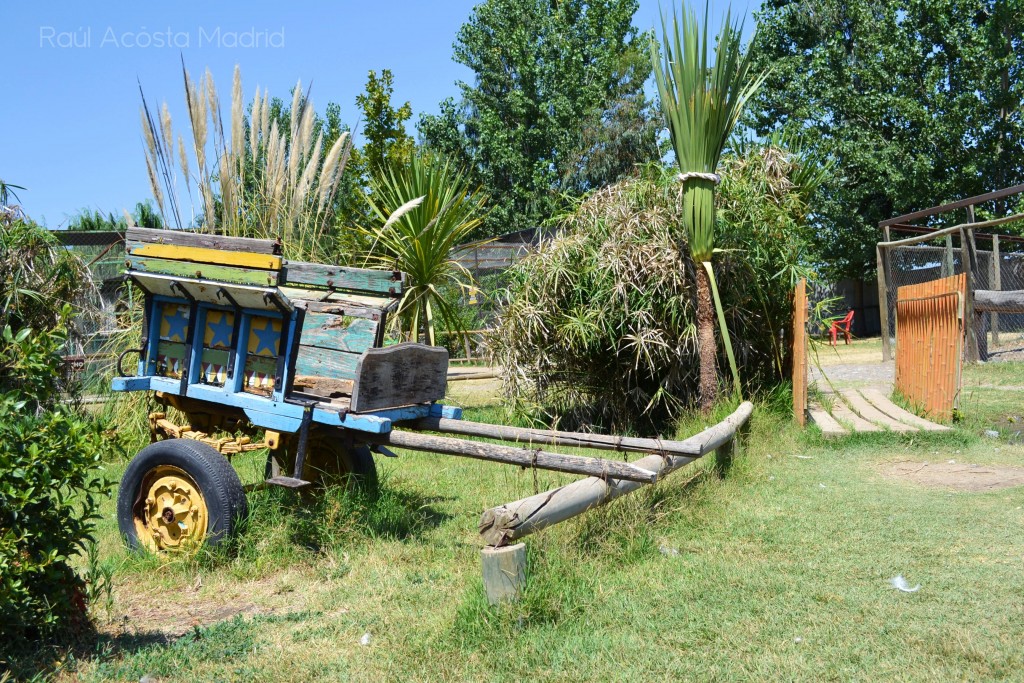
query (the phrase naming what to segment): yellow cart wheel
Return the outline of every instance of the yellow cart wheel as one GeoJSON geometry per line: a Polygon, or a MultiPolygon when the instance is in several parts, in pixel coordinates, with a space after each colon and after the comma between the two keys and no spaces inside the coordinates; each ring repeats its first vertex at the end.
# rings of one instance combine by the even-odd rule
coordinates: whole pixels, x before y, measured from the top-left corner
{"type": "Polygon", "coordinates": [[[225,457],[207,444],[184,439],[173,439],[157,442],[146,447],[132,460],[122,479],[118,497],[118,519],[120,530],[129,547],[154,552],[165,552],[195,549],[205,543],[214,545],[233,535],[247,511],[244,491],[236,473],[225,457]]]}

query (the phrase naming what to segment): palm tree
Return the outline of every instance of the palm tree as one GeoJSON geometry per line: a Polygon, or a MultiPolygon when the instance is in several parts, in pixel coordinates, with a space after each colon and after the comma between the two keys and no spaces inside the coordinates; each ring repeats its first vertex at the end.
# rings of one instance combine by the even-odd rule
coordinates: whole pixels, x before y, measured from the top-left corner
{"type": "Polygon", "coordinates": [[[381,168],[372,180],[368,201],[379,224],[360,231],[373,240],[366,260],[384,268],[403,271],[410,277],[399,311],[411,338],[418,341],[421,330],[425,330],[427,343],[436,344],[435,319],[438,314],[450,331],[460,332],[457,313],[441,294],[445,286],[466,287],[473,283],[470,272],[451,257],[452,250],[465,242],[483,220],[486,197],[471,188],[468,177],[448,162],[419,153],[413,155],[407,164],[397,169],[389,167],[381,168]]]}
{"type": "Polygon", "coordinates": [[[714,66],[708,66],[708,18],[706,9],[701,26],[693,9],[684,6],[681,16],[674,11],[671,34],[663,17],[661,49],[652,35],[651,56],[662,108],[681,173],[684,225],[692,259],[701,265],[696,269],[698,348],[700,363],[700,406],[707,413],[717,399],[716,349],[713,305],[716,310],[733,377],[734,389],[739,395],[740,381],[711,262],[715,247],[714,191],[719,179],[716,172],[722,152],[745,104],[764,80],[764,74],[752,78],[749,55],[745,55],[741,43],[742,24],[735,24],[727,12],[714,49],[714,66]]]}

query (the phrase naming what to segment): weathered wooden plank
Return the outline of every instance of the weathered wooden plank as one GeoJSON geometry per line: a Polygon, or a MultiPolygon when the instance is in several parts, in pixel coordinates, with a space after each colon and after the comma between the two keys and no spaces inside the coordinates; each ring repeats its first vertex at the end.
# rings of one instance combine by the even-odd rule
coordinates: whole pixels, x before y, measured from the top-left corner
{"type": "Polygon", "coordinates": [[[144,257],[129,254],[126,262],[127,268],[142,272],[163,274],[181,277],[195,278],[257,286],[276,286],[278,282],[278,271],[245,268],[144,257]]]}
{"type": "Polygon", "coordinates": [[[306,302],[306,310],[352,315],[346,311],[352,308],[362,308],[373,311],[379,312],[396,304],[396,299],[386,296],[374,296],[358,294],[347,292],[329,292],[325,297],[325,291],[300,288],[285,285],[279,288],[290,299],[306,302]]]}
{"type": "Polygon", "coordinates": [[[825,438],[835,438],[847,435],[849,432],[827,412],[817,405],[810,405],[808,409],[808,413],[813,423],[818,426],[825,438]]]}
{"type": "MultiPolygon", "coordinates": [[[[642,486],[640,482],[590,477],[570,484],[487,510],[482,514],[479,525],[480,533],[486,543],[493,546],[502,546],[535,532],[578,515],[592,508],[605,504],[642,486]]],[[[714,451],[736,438],[737,431],[749,420],[754,406],[749,402],[744,402],[725,420],[683,441],[706,453],[714,451]]],[[[697,457],[652,455],[631,463],[636,467],[656,472],[659,479],[679,468],[694,461],[697,457]]]]}
{"type": "Polygon", "coordinates": [[[218,249],[265,254],[281,254],[281,244],[275,240],[223,236],[184,230],[162,229],[154,229],[135,227],[129,227],[125,234],[125,238],[128,243],[140,243],[161,244],[212,249],[218,249]]]}
{"type": "Polygon", "coordinates": [[[691,444],[678,441],[537,429],[513,427],[431,416],[415,421],[413,428],[452,434],[483,437],[532,445],[536,444],[587,448],[625,452],[661,453],[679,455],[701,455],[699,449],[691,444]]]}
{"type": "Polygon", "coordinates": [[[899,432],[912,432],[919,430],[915,427],[904,424],[890,417],[868,402],[853,389],[843,390],[841,395],[851,408],[863,418],[889,430],[899,432]]]}
{"type": "Polygon", "coordinates": [[[906,424],[914,426],[927,431],[950,431],[950,427],[934,423],[903,409],[892,402],[877,389],[861,389],[859,393],[883,413],[906,424]]]}
{"type": "Polygon", "coordinates": [[[189,262],[272,270],[280,270],[282,263],[281,256],[227,250],[162,244],[154,244],[142,243],[134,244],[128,243],[128,253],[137,256],[169,259],[189,262]]]}
{"type": "Polygon", "coordinates": [[[362,355],[356,368],[356,377],[351,404],[353,412],[362,412],[440,400],[444,397],[447,381],[448,353],[446,349],[408,342],[389,347],[369,350],[362,355]]]}
{"type": "Polygon", "coordinates": [[[371,436],[361,435],[371,442],[414,450],[460,456],[526,467],[531,467],[573,474],[581,474],[607,479],[646,483],[654,483],[658,475],[652,470],[622,461],[549,452],[425,434],[393,429],[389,433],[371,436]]]}
{"type": "Polygon", "coordinates": [[[283,278],[285,284],[312,286],[320,288],[354,290],[364,292],[386,294],[390,296],[400,296],[403,290],[404,274],[399,271],[353,268],[322,264],[294,261],[284,261],[283,278]]]}
{"type": "Polygon", "coordinates": [[[882,428],[862,418],[851,410],[842,400],[837,397],[833,404],[832,408],[831,415],[842,424],[848,425],[855,432],[861,433],[866,432],[883,432],[882,428]]]}
{"type": "Polygon", "coordinates": [[[290,311],[293,306],[287,298],[283,297],[277,288],[257,287],[190,278],[177,277],[168,275],[137,272],[130,272],[131,277],[146,291],[152,294],[178,299],[185,299],[178,287],[185,290],[197,301],[222,306],[231,306],[231,301],[223,296],[222,289],[242,308],[248,308],[278,311],[281,306],[290,311]]]}
{"type": "Polygon", "coordinates": [[[300,339],[302,345],[357,353],[361,353],[374,346],[377,335],[378,323],[371,319],[349,316],[318,313],[306,311],[300,339]]]}
{"type": "Polygon", "coordinates": [[[361,355],[343,351],[300,345],[296,359],[295,371],[297,375],[316,376],[337,379],[354,379],[356,375],[356,369],[361,355]]]}

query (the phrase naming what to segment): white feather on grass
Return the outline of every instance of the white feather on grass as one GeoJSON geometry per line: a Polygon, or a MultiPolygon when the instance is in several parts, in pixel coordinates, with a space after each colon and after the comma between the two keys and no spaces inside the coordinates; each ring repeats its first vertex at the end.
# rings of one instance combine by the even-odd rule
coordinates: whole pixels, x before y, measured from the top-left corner
{"type": "Polygon", "coordinates": [[[920,583],[912,588],[902,575],[898,575],[890,579],[889,583],[896,590],[907,593],[911,593],[919,591],[921,587],[920,583]]]}

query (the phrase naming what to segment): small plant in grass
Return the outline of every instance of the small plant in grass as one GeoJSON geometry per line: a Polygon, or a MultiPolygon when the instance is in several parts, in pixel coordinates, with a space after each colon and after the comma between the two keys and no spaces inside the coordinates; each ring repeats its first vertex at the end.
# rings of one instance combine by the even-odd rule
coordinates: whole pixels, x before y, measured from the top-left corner
{"type": "Polygon", "coordinates": [[[699,266],[696,271],[697,293],[697,338],[700,363],[700,406],[709,412],[717,397],[716,346],[714,332],[713,308],[717,310],[719,325],[733,377],[734,392],[741,393],[740,377],[712,265],[716,229],[714,196],[719,160],[746,102],[756,91],[765,76],[753,77],[749,56],[744,54],[741,42],[742,27],[733,23],[727,13],[714,50],[714,65],[708,65],[708,18],[705,13],[702,28],[693,9],[684,8],[682,14],[673,14],[672,32],[664,21],[661,49],[652,36],[651,55],[662,108],[681,173],[683,212],[683,224],[692,258],[699,266]]]}
{"type": "Polygon", "coordinates": [[[399,169],[381,167],[371,182],[372,193],[367,197],[378,223],[362,230],[373,242],[365,259],[371,265],[406,272],[408,280],[399,310],[404,332],[413,340],[424,337],[429,344],[436,345],[438,320],[451,332],[463,332],[457,310],[444,295],[444,288],[465,288],[472,284],[472,276],[466,268],[451,258],[452,249],[463,244],[480,224],[485,214],[486,197],[472,187],[467,175],[446,161],[421,153],[413,156],[407,165],[399,169]]]}

